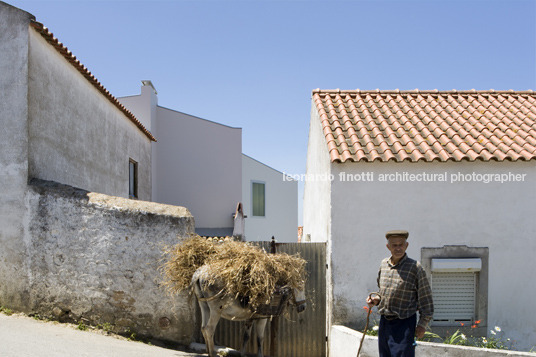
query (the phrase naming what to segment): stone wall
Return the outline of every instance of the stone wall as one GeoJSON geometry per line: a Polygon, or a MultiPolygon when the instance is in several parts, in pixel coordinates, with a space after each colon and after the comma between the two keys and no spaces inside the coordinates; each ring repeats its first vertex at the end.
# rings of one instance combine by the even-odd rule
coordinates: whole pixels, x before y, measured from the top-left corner
{"type": "Polygon", "coordinates": [[[53,314],[59,319],[65,319],[94,324],[110,323],[119,332],[130,330],[139,334],[186,344],[190,343],[193,335],[195,314],[193,303],[187,296],[169,297],[159,283],[161,278],[158,268],[161,263],[163,246],[177,244],[179,237],[188,236],[194,229],[194,219],[186,208],[126,199],[93,193],[48,181],[33,180],[29,184],[28,202],[30,219],[29,226],[31,241],[28,247],[28,260],[30,280],[30,301],[32,311],[42,314],[53,314]]]}

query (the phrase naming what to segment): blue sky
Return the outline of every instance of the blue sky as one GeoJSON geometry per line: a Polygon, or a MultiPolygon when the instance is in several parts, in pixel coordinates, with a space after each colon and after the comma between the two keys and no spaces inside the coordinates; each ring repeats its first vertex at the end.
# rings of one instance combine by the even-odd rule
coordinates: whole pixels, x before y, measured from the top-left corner
{"type": "MultiPolygon", "coordinates": [[[[26,1],[8,0],[8,3],[31,13],[77,56],[115,97],[139,94],[141,80],[150,78],[158,91],[159,105],[231,126],[243,128],[243,152],[276,169],[291,174],[305,173],[307,144],[312,90],[317,89],[457,89],[536,90],[536,2],[511,0],[499,1],[396,1],[218,0],[137,1],[117,0],[26,1]]],[[[304,185],[300,183],[299,200],[301,204],[304,185]]]]}

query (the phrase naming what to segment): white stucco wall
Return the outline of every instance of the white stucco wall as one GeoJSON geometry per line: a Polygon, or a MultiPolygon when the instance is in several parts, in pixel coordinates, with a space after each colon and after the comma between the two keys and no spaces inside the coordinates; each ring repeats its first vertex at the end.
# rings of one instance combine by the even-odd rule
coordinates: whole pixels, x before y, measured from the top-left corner
{"type": "Polygon", "coordinates": [[[0,304],[24,311],[28,303],[28,278],[26,274],[27,265],[24,256],[29,238],[27,219],[26,201],[28,172],[27,158],[28,154],[28,107],[27,103],[28,89],[28,34],[31,15],[0,1],[0,163],[0,282],[0,304]]]}
{"type": "Polygon", "coordinates": [[[385,245],[385,232],[392,229],[405,229],[410,232],[408,253],[410,257],[420,260],[420,248],[425,247],[442,247],[446,245],[463,245],[489,248],[489,282],[488,320],[481,323],[492,327],[498,325],[506,332],[507,336],[518,341],[519,348],[530,348],[536,332],[532,317],[522,309],[512,308],[512,293],[516,294],[516,306],[530,306],[536,288],[525,282],[533,281],[531,272],[527,265],[536,249],[536,227],[534,203],[536,199],[536,162],[484,162],[434,163],[364,163],[332,164],[332,171],[335,176],[332,187],[332,271],[334,304],[333,314],[334,322],[349,325],[356,324],[365,317],[363,306],[368,292],[376,291],[376,277],[380,260],[389,255],[385,245]],[[460,174],[513,174],[525,175],[522,182],[489,183],[479,182],[451,182],[452,175],[460,174]],[[448,182],[380,182],[380,174],[445,174],[448,182]],[[350,174],[362,181],[341,181],[339,174],[350,174]]]}
{"type": "MultiPolygon", "coordinates": [[[[155,135],[153,132],[156,128],[156,115],[158,103],[158,99],[156,91],[152,84],[146,83],[141,87],[141,91],[140,95],[136,95],[118,98],[121,103],[132,112],[137,119],[151,132],[155,135]]],[[[151,196],[153,200],[157,196],[158,188],[158,173],[156,170],[156,165],[157,157],[155,147],[158,144],[152,141],[151,146],[151,181],[152,185],[151,190],[151,196]]]]}
{"type": "Polygon", "coordinates": [[[302,241],[308,241],[309,237],[311,242],[328,242],[328,253],[330,248],[328,239],[331,235],[331,181],[330,179],[331,169],[327,147],[318,115],[313,103],[309,133],[306,173],[304,177],[303,225],[303,236],[302,241]]]}
{"type": "Polygon", "coordinates": [[[246,155],[242,155],[242,200],[244,209],[244,213],[247,217],[245,221],[245,236],[247,241],[263,241],[270,240],[273,235],[278,242],[297,242],[298,209],[297,205],[298,201],[298,186],[296,181],[276,170],[246,155]],[[253,216],[252,205],[252,182],[260,182],[265,184],[265,217],[253,216]]]}
{"type": "Polygon", "coordinates": [[[195,217],[196,229],[215,229],[220,232],[222,228],[231,229],[228,234],[232,233],[233,216],[237,203],[241,201],[242,187],[241,129],[230,127],[158,106],[155,126],[153,133],[159,139],[155,146],[156,154],[156,178],[157,192],[153,200],[162,203],[179,205],[187,207],[195,217]]]}
{"type": "Polygon", "coordinates": [[[29,82],[28,86],[29,146],[28,160],[29,164],[29,176],[42,179],[55,181],[96,192],[117,196],[128,197],[129,189],[129,158],[138,162],[138,198],[142,200],[151,200],[151,141],[127,117],[106,98],[38,33],[31,28],[29,39],[29,82]]]}

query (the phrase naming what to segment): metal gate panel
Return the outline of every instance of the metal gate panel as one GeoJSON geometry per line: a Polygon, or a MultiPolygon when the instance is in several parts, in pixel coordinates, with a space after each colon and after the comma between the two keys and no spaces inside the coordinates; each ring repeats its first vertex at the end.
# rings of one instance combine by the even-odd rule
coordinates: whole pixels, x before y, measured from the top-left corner
{"type": "MultiPolygon", "coordinates": [[[[326,243],[276,243],[276,249],[277,253],[298,254],[307,261],[306,269],[307,273],[306,291],[307,307],[305,311],[299,314],[292,308],[288,314],[278,317],[278,322],[271,321],[267,324],[264,345],[264,356],[270,356],[271,324],[278,324],[276,340],[276,353],[274,357],[321,357],[326,356],[326,322],[326,243]]],[[[233,348],[239,350],[241,347],[244,328],[244,322],[230,321],[221,319],[215,332],[215,340],[216,344],[233,348]]],[[[256,353],[256,332],[253,331],[248,347],[248,353],[252,354],[256,353]]],[[[270,242],[252,242],[270,252],[270,242]]]]}

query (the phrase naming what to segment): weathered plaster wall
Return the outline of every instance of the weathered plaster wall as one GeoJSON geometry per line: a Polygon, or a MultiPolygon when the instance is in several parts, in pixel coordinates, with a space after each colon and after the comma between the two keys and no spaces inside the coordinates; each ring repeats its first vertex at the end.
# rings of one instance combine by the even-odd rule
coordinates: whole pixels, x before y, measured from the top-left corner
{"type": "Polygon", "coordinates": [[[298,211],[298,188],[297,181],[274,169],[246,155],[242,155],[242,200],[244,207],[244,214],[248,216],[245,221],[245,236],[247,241],[263,241],[270,240],[273,235],[278,242],[289,242],[293,243],[297,241],[298,211]],[[261,182],[265,184],[265,217],[253,216],[252,203],[252,182],[261,182]]]}
{"type": "Polygon", "coordinates": [[[521,309],[510,309],[512,292],[523,291],[516,299],[516,304],[523,306],[532,304],[531,296],[536,293],[536,288],[523,283],[534,280],[526,266],[536,248],[536,226],[534,204],[536,200],[536,162],[482,162],[434,163],[388,163],[332,164],[332,171],[335,176],[332,188],[332,249],[334,308],[334,322],[356,327],[365,317],[363,306],[368,292],[377,290],[376,279],[379,262],[389,254],[385,246],[385,232],[392,229],[406,229],[410,232],[408,253],[410,257],[421,260],[421,247],[442,247],[446,245],[465,245],[469,247],[489,247],[488,319],[481,324],[490,327],[498,325],[513,339],[517,340],[519,348],[526,348],[536,334],[535,326],[531,317],[521,309]],[[525,181],[500,183],[494,182],[450,182],[450,175],[459,173],[467,174],[506,174],[510,173],[525,174],[525,181]],[[414,181],[380,182],[380,174],[393,174],[397,172],[440,174],[448,174],[448,182],[433,181],[423,182],[414,181]],[[351,174],[356,178],[369,172],[374,172],[374,180],[341,181],[339,174],[351,174]]]}
{"type": "Polygon", "coordinates": [[[29,81],[28,85],[29,149],[28,155],[29,177],[55,181],[92,191],[128,198],[129,188],[129,158],[138,162],[138,198],[142,200],[151,200],[151,142],[126,116],[107,99],[38,33],[32,28],[29,33],[29,81]]]}
{"type": "Polygon", "coordinates": [[[23,258],[25,254],[28,236],[26,225],[26,200],[28,140],[27,134],[28,128],[27,120],[28,48],[28,29],[31,15],[0,1],[0,187],[0,305],[8,301],[13,308],[22,310],[27,303],[27,267],[23,258]]]}
{"type": "Polygon", "coordinates": [[[169,297],[159,285],[161,278],[158,268],[161,264],[163,246],[179,243],[178,237],[184,237],[193,232],[194,220],[186,208],[126,199],[93,193],[47,181],[32,180],[29,189],[30,228],[32,237],[27,256],[31,282],[30,297],[33,311],[50,315],[51,310],[59,318],[67,318],[94,323],[110,323],[123,331],[129,329],[140,334],[187,344],[192,341],[195,315],[192,304],[186,296],[169,297]]]}

